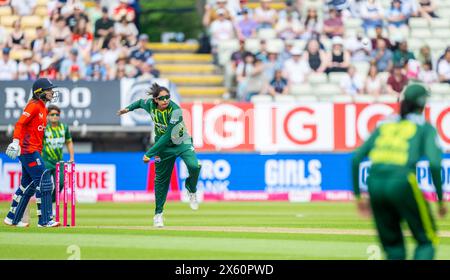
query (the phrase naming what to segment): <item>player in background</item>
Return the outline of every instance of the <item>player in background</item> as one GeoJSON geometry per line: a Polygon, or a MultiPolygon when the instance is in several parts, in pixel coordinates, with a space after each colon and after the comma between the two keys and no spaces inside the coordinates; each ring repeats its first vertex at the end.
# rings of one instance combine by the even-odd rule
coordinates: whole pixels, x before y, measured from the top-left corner
{"type": "Polygon", "coordinates": [[[441,174],[441,162],[442,154],[436,129],[426,121],[423,115],[426,99],[429,94],[424,85],[417,83],[409,84],[403,94],[403,99],[400,104],[400,115],[396,115],[380,124],[365,143],[354,152],[352,164],[352,172],[354,193],[360,213],[365,216],[369,216],[371,208],[380,240],[388,259],[406,259],[406,252],[401,225],[402,220],[406,221],[417,243],[413,259],[433,259],[438,240],[435,223],[428,204],[419,188],[416,178],[416,164],[424,156],[428,159],[432,178],[435,187],[438,200],[438,212],[440,217],[444,217],[448,211],[443,201],[443,196],[441,174]],[[367,155],[372,164],[367,181],[370,203],[360,196],[359,179],[359,165],[367,155]]]}
{"type": "Polygon", "coordinates": [[[36,199],[41,205],[41,209],[39,215],[38,227],[56,227],[60,224],[51,219],[52,207],[51,194],[53,186],[50,173],[46,168],[40,154],[42,150],[43,144],[44,133],[47,123],[47,114],[46,103],[51,101],[58,96],[53,90],[55,87],[51,81],[45,78],[40,78],[34,82],[32,88],[33,96],[26,106],[21,116],[16,124],[13,137],[13,141],[8,147],[6,151],[7,156],[14,160],[19,157],[22,167],[22,173],[21,184],[14,195],[10,210],[4,220],[4,223],[11,226],[26,227],[30,225],[21,221],[22,217],[31,197],[36,193],[36,199]]]}
{"type": "Polygon", "coordinates": [[[118,111],[117,114],[121,115],[137,109],[143,109],[149,113],[155,125],[155,143],[146,153],[143,157],[143,162],[148,163],[152,157],[155,157],[156,172],[155,185],[155,207],[154,226],[159,227],[163,227],[163,210],[168,191],[173,168],[177,157],[181,157],[188,169],[189,176],[186,180],[186,186],[190,201],[190,207],[194,210],[198,210],[198,203],[196,195],[197,188],[196,187],[201,167],[199,163],[192,143],[192,139],[188,133],[184,123],[181,109],[177,104],[170,100],[170,93],[168,89],[155,83],[148,93],[152,98],[139,100],[118,111]]]}
{"type": "MultiPolygon", "coordinates": [[[[65,144],[69,153],[69,162],[74,162],[74,148],[72,138],[67,124],[60,122],[60,115],[61,111],[59,107],[55,105],[49,105],[47,110],[48,112],[48,123],[45,131],[44,140],[44,145],[42,155],[46,167],[50,172],[56,187],[56,163],[63,160],[63,148],[65,144]]],[[[61,170],[60,175],[60,185],[59,187],[60,193],[63,188],[63,173],[61,170]]],[[[52,197],[52,202],[55,203],[55,190],[53,190],[52,197]]],[[[38,208],[39,210],[39,203],[38,208]]]]}

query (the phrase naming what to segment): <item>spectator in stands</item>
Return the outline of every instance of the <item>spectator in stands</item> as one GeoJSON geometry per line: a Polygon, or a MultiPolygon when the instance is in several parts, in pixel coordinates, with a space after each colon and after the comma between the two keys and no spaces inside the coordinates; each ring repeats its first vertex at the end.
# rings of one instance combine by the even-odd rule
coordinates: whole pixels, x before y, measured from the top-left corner
{"type": "Polygon", "coordinates": [[[216,53],[216,48],[220,41],[222,41],[229,40],[234,38],[234,28],[232,22],[226,18],[225,10],[219,8],[216,12],[218,18],[212,22],[210,27],[211,39],[211,44],[213,48],[213,52],[216,53]]]}
{"type": "Polygon", "coordinates": [[[66,23],[69,28],[71,32],[73,32],[78,23],[81,19],[83,19],[87,22],[89,22],[89,18],[88,17],[84,12],[84,6],[82,3],[78,2],[76,2],[73,7],[73,13],[70,14],[66,19],[66,23]]]}
{"type": "Polygon", "coordinates": [[[356,36],[349,37],[346,41],[345,48],[346,49],[350,52],[351,58],[351,62],[367,62],[370,60],[370,56],[372,49],[371,45],[370,40],[368,37],[364,36],[364,32],[357,32],[356,36]]]}
{"type": "Polygon", "coordinates": [[[401,4],[403,15],[404,13],[407,19],[408,19],[411,17],[415,17],[419,16],[417,0],[401,0],[402,2],[402,6],[401,4]]]}
{"type": "Polygon", "coordinates": [[[10,1],[12,0],[0,0],[0,7],[3,6],[5,6],[10,5],[10,1]]]}
{"type": "Polygon", "coordinates": [[[54,41],[56,46],[58,47],[62,47],[67,37],[71,37],[72,36],[70,28],[68,27],[64,18],[65,17],[59,16],[56,21],[56,25],[51,25],[49,31],[49,35],[54,41]]]}
{"type": "Polygon", "coordinates": [[[242,12],[242,19],[237,23],[236,27],[236,31],[237,35],[240,40],[244,40],[248,38],[255,37],[256,37],[257,33],[257,27],[258,25],[256,21],[252,18],[249,15],[248,9],[244,9],[242,12]]]}
{"type": "Polygon", "coordinates": [[[284,44],[284,48],[279,55],[279,58],[281,65],[285,65],[284,64],[287,60],[291,58],[291,52],[294,45],[294,41],[292,40],[286,40],[284,44]]]}
{"type": "Polygon", "coordinates": [[[46,40],[41,50],[40,51],[35,53],[37,61],[39,61],[46,57],[50,57],[51,58],[55,57],[54,46],[54,44],[52,40],[46,40]]]}
{"type": "Polygon", "coordinates": [[[277,48],[273,46],[269,46],[267,50],[268,52],[267,59],[268,60],[263,63],[264,65],[264,78],[266,82],[270,82],[273,78],[275,76],[275,72],[277,69],[281,69],[282,65],[281,62],[278,57],[278,52],[277,48]]]}
{"type": "Polygon", "coordinates": [[[41,61],[41,68],[40,70],[39,77],[44,78],[49,78],[49,79],[53,80],[57,79],[59,74],[56,66],[52,58],[47,56],[45,57],[43,57],[41,61]]]}
{"type": "Polygon", "coordinates": [[[289,94],[290,88],[287,79],[283,78],[282,71],[283,70],[277,69],[275,72],[274,78],[271,80],[268,86],[268,93],[272,96],[280,95],[285,95],[289,94]]]}
{"type": "Polygon", "coordinates": [[[353,95],[362,94],[364,89],[364,82],[359,75],[356,74],[356,69],[353,65],[349,65],[347,72],[347,75],[343,76],[340,83],[340,87],[343,93],[344,94],[353,95]]]}
{"type": "Polygon", "coordinates": [[[2,56],[0,60],[0,80],[13,80],[17,79],[17,65],[16,61],[12,60],[10,57],[10,53],[11,49],[7,47],[4,47],[2,51],[2,56]]]}
{"type": "Polygon", "coordinates": [[[306,46],[305,59],[308,63],[310,68],[311,68],[312,72],[319,73],[323,73],[326,69],[327,65],[326,67],[327,56],[324,50],[320,49],[320,47],[319,42],[315,39],[309,40],[306,46]]]}
{"type": "Polygon", "coordinates": [[[60,80],[64,80],[70,78],[73,80],[76,79],[80,78],[84,78],[85,69],[85,65],[83,60],[79,54],[77,49],[72,49],[70,52],[69,57],[65,59],[61,62],[60,71],[60,80]]]}
{"type": "Polygon", "coordinates": [[[254,14],[255,21],[258,23],[258,29],[269,28],[273,28],[273,27],[277,21],[278,17],[277,11],[271,8],[270,4],[271,0],[260,0],[260,7],[256,8],[254,14]]]}
{"type": "Polygon", "coordinates": [[[382,81],[378,73],[377,67],[374,63],[370,65],[368,74],[365,80],[364,87],[364,92],[369,95],[378,96],[382,93],[383,85],[382,81]]]}
{"type": "Polygon", "coordinates": [[[263,83],[263,63],[259,60],[258,60],[252,55],[250,54],[245,56],[244,62],[239,64],[236,70],[237,82],[238,83],[237,94],[238,99],[242,101],[249,101],[252,96],[259,93],[262,89],[263,83]]]}
{"type": "Polygon", "coordinates": [[[285,18],[280,18],[275,27],[275,29],[277,33],[277,37],[282,39],[285,40],[289,40],[298,38],[303,32],[303,27],[299,20],[295,19],[292,13],[288,13],[285,18]]]}
{"type": "Polygon", "coordinates": [[[343,36],[344,32],[344,26],[341,15],[340,11],[337,11],[334,7],[330,7],[329,10],[329,18],[324,21],[323,26],[323,31],[328,38],[332,38],[336,36],[343,36]]]}
{"type": "Polygon", "coordinates": [[[302,56],[303,51],[300,48],[294,47],[291,52],[292,58],[288,59],[284,64],[283,69],[283,77],[287,79],[290,85],[297,85],[302,84],[306,82],[311,71],[308,62],[303,59],[302,56]]]}
{"type": "Polygon", "coordinates": [[[438,64],[438,67],[439,81],[443,83],[450,83],[450,47],[447,47],[447,49],[445,51],[443,59],[440,60],[438,64]]]}
{"type": "Polygon", "coordinates": [[[387,81],[387,93],[390,94],[394,95],[399,96],[405,86],[408,82],[408,78],[404,75],[402,71],[403,71],[404,65],[399,64],[395,64],[392,72],[387,81]]]}
{"type": "Polygon", "coordinates": [[[90,53],[92,49],[93,39],[93,35],[88,28],[88,23],[85,19],[81,18],[77,23],[77,24],[74,29],[72,36],[74,47],[78,49],[81,53],[83,57],[89,57],[90,53]]]}
{"type": "Polygon", "coordinates": [[[346,9],[342,10],[342,14],[343,18],[349,18],[347,17],[357,18],[361,18],[361,15],[362,7],[365,1],[363,0],[349,0],[348,2],[348,6],[346,9]]]}
{"type": "Polygon", "coordinates": [[[268,52],[267,48],[267,44],[266,40],[262,39],[261,41],[260,39],[260,44],[259,51],[255,53],[255,57],[260,60],[264,63],[267,62],[269,52],[268,52]]]}
{"type": "Polygon", "coordinates": [[[229,9],[227,10],[231,12],[231,17],[232,17],[234,22],[239,22],[243,17],[243,11],[246,10],[247,10],[248,14],[251,18],[253,18],[253,14],[252,10],[247,7],[247,4],[248,0],[239,0],[239,3],[233,7],[230,7],[230,4],[227,8],[229,9]]]}
{"type": "Polygon", "coordinates": [[[391,51],[392,50],[387,49],[385,41],[381,38],[377,40],[377,48],[373,50],[372,51],[371,55],[372,61],[376,65],[378,72],[390,72],[391,69],[393,64],[392,59],[393,55],[391,51]]]}
{"type": "Polygon", "coordinates": [[[439,82],[439,78],[436,72],[436,71],[433,70],[431,61],[426,61],[428,62],[423,63],[419,73],[419,80],[420,80],[426,84],[436,83],[439,82]]]}
{"type": "Polygon", "coordinates": [[[91,57],[91,61],[89,65],[86,68],[85,79],[91,81],[103,81],[107,80],[107,72],[108,74],[106,67],[103,65],[102,60],[103,59],[102,54],[98,53],[96,53],[91,57]]]}
{"type": "MultiPolygon", "coordinates": [[[[108,44],[108,48],[103,50],[103,63],[109,68],[114,67],[114,66],[116,62],[120,57],[122,53],[122,49],[118,46],[120,46],[119,37],[114,35],[109,41],[108,44]]],[[[135,65],[140,65],[141,62],[151,57],[151,55],[146,57],[145,54],[145,50],[140,56],[136,53],[132,53],[130,57],[136,56],[135,61],[134,60],[135,65]]]]}
{"type": "Polygon", "coordinates": [[[419,53],[417,59],[421,64],[422,65],[428,62],[432,63],[433,60],[431,55],[431,51],[430,47],[426,44],[420,48],[419,53]]]}
{"type": "Polygon", "coordinates": [[[399,43],[399,47],[393,54],[393,63],[396,64],[402,64],[400,65],[406,66],[407,62],[411,59],[415,59],[415,58],[414,54],[410,51],[409,52],[407,42],[408,41],[404,40],[399,43]]]}
{"type": "Polygon", "coordinates": [[[60,16],[61,18],[61,14],[59,10],[57,9],[50,11],[50,16],[45,18],[43,26],[45,29],[49,31],[50,29],[51,28],[57,25],[57,21],[60,16]]]}
{"type": "Polygon", "coordinates": [[[389,32],[392,34],[399,32],[403,34],[407,34],[408,30],[407,22],[408,18],[409,17],[405,14],[405,10],[402,7],[402,0],[392,0],[392,2],[386,16],[388,23],[389,32]]]}
{"type": "Polygon", "coordinates": [[[13,9],[15,15],[24,16],[33,15],[35,12],[35,10],[37,2],[36,0],[11,0],[10,4],[13,9]]]}
{"type": "Polygon", "coordinates": [[[228,10],[226,6],[227,2],[226,0],[217,0],[216,2],[216,6],[214,6],[207,4],[205,6],[205,11],[203,17],[203,24],[205,27],[209,27],[214,21],[218,20],[219,16],[217,13],[218,9],[224,13],[223,15],[226,20],[232,21],[233,19],[231,16],[231,12],[228,10]]]}
{"type": "Polygon", "coordinates": [[[311,39],[314,35],[322,33],[323,27],[322,21],[319,19],[317,9],[312,7],[307,9],[307,15],[303,23],[304,27],[304,32],[302,36],[302,39],[307,40],[311,39]]]}
{"type": "Polygon", "coordinates": [[[39,64],[33,61],[33,53],[30,51],[25,54],[23,58],[23,61],[19,62],[18,67],[18,79],[21,80],[35,80],[37,79],[39,74],[40,68],[39,64]]]}
{"type": "Polygon", "coordinates": [[[370,29],[371,29],[382,26],[383,22],[384,14],[384,10],[379,0],[365,0],[362,5],[361,10],[361,17],[363,21],[363,26],[366,32],[370,29]]]}
{"type": "Polygon", "coordinates": [[[36,38],[31,41],[30,49],[31,49],[33,53],[37,53],[41,52],[43,48],[46,41],[47,41],[46,34],[47,36],[46,31],[42,26],[38,26],[37,28],[36,26],[36,38]]]}
{"type": "Polygon", "coordinates": [[[154,68],[154,62],[153,58],[149,58],[146,62],[141,65],[140,72],[137,78],[140,81],[146,81],[144,80],[150,81],[154,79],[154,78],[158,78],[160,74],[159,71],[154,68]]]}
{"type": "Polygon", "coordinates": [[[438,17],[435,12],[436,8],[436,4],[434,0],[419,0],[418,3],[419,4],[418,11],[421,17],[431,20],[432,18],[436,18],[438,17]]]}
{"type": "Polygon", "coordinates": [[[0,25],[0,46],[6,45],[7,44],[9,40],[9,36],[8,32],[4,27],[0,25]]]}
{"type": "Polygon", "coordinates": [[[328,73],[335,72],[347,72],[348,68],[350,64],[350,56],[349,52],[345,50],[343,45],[343,41],[341,37],[333,37],[332,42],[332,46],[331,53],[328,54],[327,63],[327,68],[326,72],[328,73]]]}
{"type": "Polygon", "coordinates": [[[409,59],[405,67],[406,71],[406,74],[405,74],[409,80],[413,79],[414,80],[418,80],[418,78],[420,70],[420,62],[414,59],[409,59]]]}
{"type": "Polygon", "coordinates": [[[22,49],[26,48],[26,43],[25,34],[22,29],[21,27],[21,23],[20,19],[18,19],[14,21],[13,25],[13,29],[9,37],[8,47],[9,47],[14,50],[18,49],[22,49]]]}
{"type": "Polygon", "coordinates": [[[132,22],[134,22],[136,16],[135,11],[130,5],[129,6],[128,0],[120,0],[120,4],[114,9],[113,14],[113,18],[115,21],[119,21],[124,15],[126,17],[127,21],[132,22]]]}
{"type": "Polygon", "coordinates": [[[139,37],[138,44],[138,48],[131,52],[130,59],[131,57],[130,63],[135,66],[138,67],[142,61],[143,62],[144,62],[149,58],[153,56],[153,52],[147,47],[147,44],[149,40],[149,38],[147,34],[141,34],[139,37]]]}
{"type": "Polygon", "coordinates": [[[128,56],[124,53],[122,54],[121,54],[117,60],[116,64],[115,64],[111,67],[109,67],[109,76],[111,79],[115,79],[119,80],[125,77],[126,77],[125,69],[128,64],[128,60],[129,60],[128,56]]]}
{"type": "Polygon", "coordinates": [[[297,9],[292,0],[287,0],[285,3],[285,8],[282,10],[278,12],[279,21],[281,19],[286,19],[288,15],[291,15],[294,21],[300,21],[300,14],[297,9]]]}
{"type": "Polygon", "coordinates": [[[130,47],[136,44],[138,34],[138,30],[134,23],[134,22],[127,21],[126,16],[122,17],[120,21],[115,23],[114,27],[114,31],[116,35],[118,35],[122,45],[129,47],[130,47]]]}
{"type": "Polygon", "coordinates": [[[381,24],[375,26],[375,37],[371,39],[372,48],[373,50],[378,48],[378,43],[377,45],[378,39],[382,39],[385,43],[385,47],[386,47],[389,49],[393,48],[392,47],[390,40],[386,37],[383,36],[383,25],[381,24]]]}
{"type": "Polygon", "coordinates": [[[114,31],[114,23],[115,23],[109,16],[107,7],[102,7],[102,14],[101,18],[96,21],[95,24],[95,30],[94,35],[96,39],[101,38],[105,38],[112,34],[114,31]]]}

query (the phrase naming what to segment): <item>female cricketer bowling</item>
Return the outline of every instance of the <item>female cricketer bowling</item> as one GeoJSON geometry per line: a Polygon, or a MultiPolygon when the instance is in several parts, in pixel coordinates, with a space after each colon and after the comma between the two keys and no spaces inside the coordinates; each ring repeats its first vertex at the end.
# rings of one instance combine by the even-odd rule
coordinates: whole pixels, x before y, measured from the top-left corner
{"type": "Polygon", "coordinates": [[[172,171],[177,157],[181,157],[188,169],[189,176],[186,180],[186,187],[188,191],[190,202],[190,207],[194,210],[198,210],[198,203],[196,195],[196,187],[201,167],[199,163],[192,143],[192,139],[188,133],[184,123],[181,109],[177,104],[170,100],[170,93],[168,89],[155,83],[147,94],[153,98],[145,99],[141,99],[118,111],[117,114],[121,115],[137,109],[143,109],[149,113],[155,125],[155,143],[146,153],[143,157],[143,162],[148,163],[153,156],[155,159],[156,170],[155,187],[155,207],[154,226],[159,227],[163,227],[163,208],[166,200],[172,171]]]}
{"type": "Polygon", "coordinates": [[[367,155],[372,163],[367,181],[371,208],[380,240],[387,255],[387,259],[406,259],[406,253],[403,234],[402,233],[401,222],[406,221],[417,243],[414,259],[433,259],[438,241],[436,231],[435,223],[428,204],[425,200],[416,180],[416,164],[423,157],[428,158],[431,174],[438,199],[438,212],[441,217],[446,216],[447,208],[443,201],[443,196],[441,176],[441,162],[442,154],[436,129],[426,121],[423,115],[428,91],[422,84],[412,83],[406,87],[400,107],[400,115],[395,116],[381,124],[370,137],[354,154],[352,166],[354,192],[359,210],[364,216],[369,214],[369,205],[366,200],[360,197],[359,181],[359,164],[367,155]]]}
{"type": "Polygon", "coordinates": [[[39,216],[38,227],[56,227],[60,224],[51,219],[52,209],[51,195],[53,187],[50,173],[45,167],[40,154],[42,150],[44,133],[47,122],[47,111],[45,104],[55,98],[53,88],[55,87],[49,79],[41,78],[34,82],[32,88],[33,96],[26,106],[21,116],[16,124],[13,137],[13,141],[8,147],[6,151],[7,156],[14,160],[19,157],[22,167],[22,173],[21,184],[14,195],[11,207],[3,223],[11,226],[26,227],[30,224],[21,221],[22,217],[31,197],[36,193],[36,200],[41,203],[41,208],[38,214],[39,216]]]}

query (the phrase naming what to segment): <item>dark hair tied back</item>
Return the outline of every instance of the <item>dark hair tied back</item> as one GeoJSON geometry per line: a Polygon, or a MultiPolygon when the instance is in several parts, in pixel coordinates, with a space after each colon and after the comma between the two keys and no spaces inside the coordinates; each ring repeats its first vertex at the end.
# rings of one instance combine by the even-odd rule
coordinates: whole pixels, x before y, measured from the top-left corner
{"type": "Polygon", "coordinates": [[[150,89],[147,93],[150,97],[151,95],[153,99],[156,99],[159,95],[162,92],[160,91],[165,91],[170,94],[169,90],[165,87],[160,86],[156,83],[153,83],[150,89]]]}

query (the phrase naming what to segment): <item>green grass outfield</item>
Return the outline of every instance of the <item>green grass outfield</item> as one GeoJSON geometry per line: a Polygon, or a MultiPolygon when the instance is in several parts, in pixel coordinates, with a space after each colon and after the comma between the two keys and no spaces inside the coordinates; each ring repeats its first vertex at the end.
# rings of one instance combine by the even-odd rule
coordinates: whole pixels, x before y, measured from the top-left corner
{"type": "MultiPolygon", "coordinates": [[[[367,259],[376,257],[376,245],[378,244],[371,221],[358,217],[354,203],[307,203],[269,202],[213,202],[201,204],[199,211],[193,211],[184,203],[168,202],[165,211],[165,229],[156,229],[152,227],[153,203],[113,203],[79,204],[77,208],[77,228],[37,228],[34,202],[31,212],[32,223],[30,228],[14,228],[1,224],[0,229],[0,259],[66,259],[70,258],[93,259],[245,259],[249,260],[268,259],[367,259]]],[[[441,243],[437,255],[438,259],[450,259],[450,219],[438,220],[441,238],[441,243]]],[[[2,220],[9,208],[9,203],[0,203],[0,216],[2,220]]],[[[414,243],[411,238],[407,238],[409,252],[411,256],[414,243]]]]}

